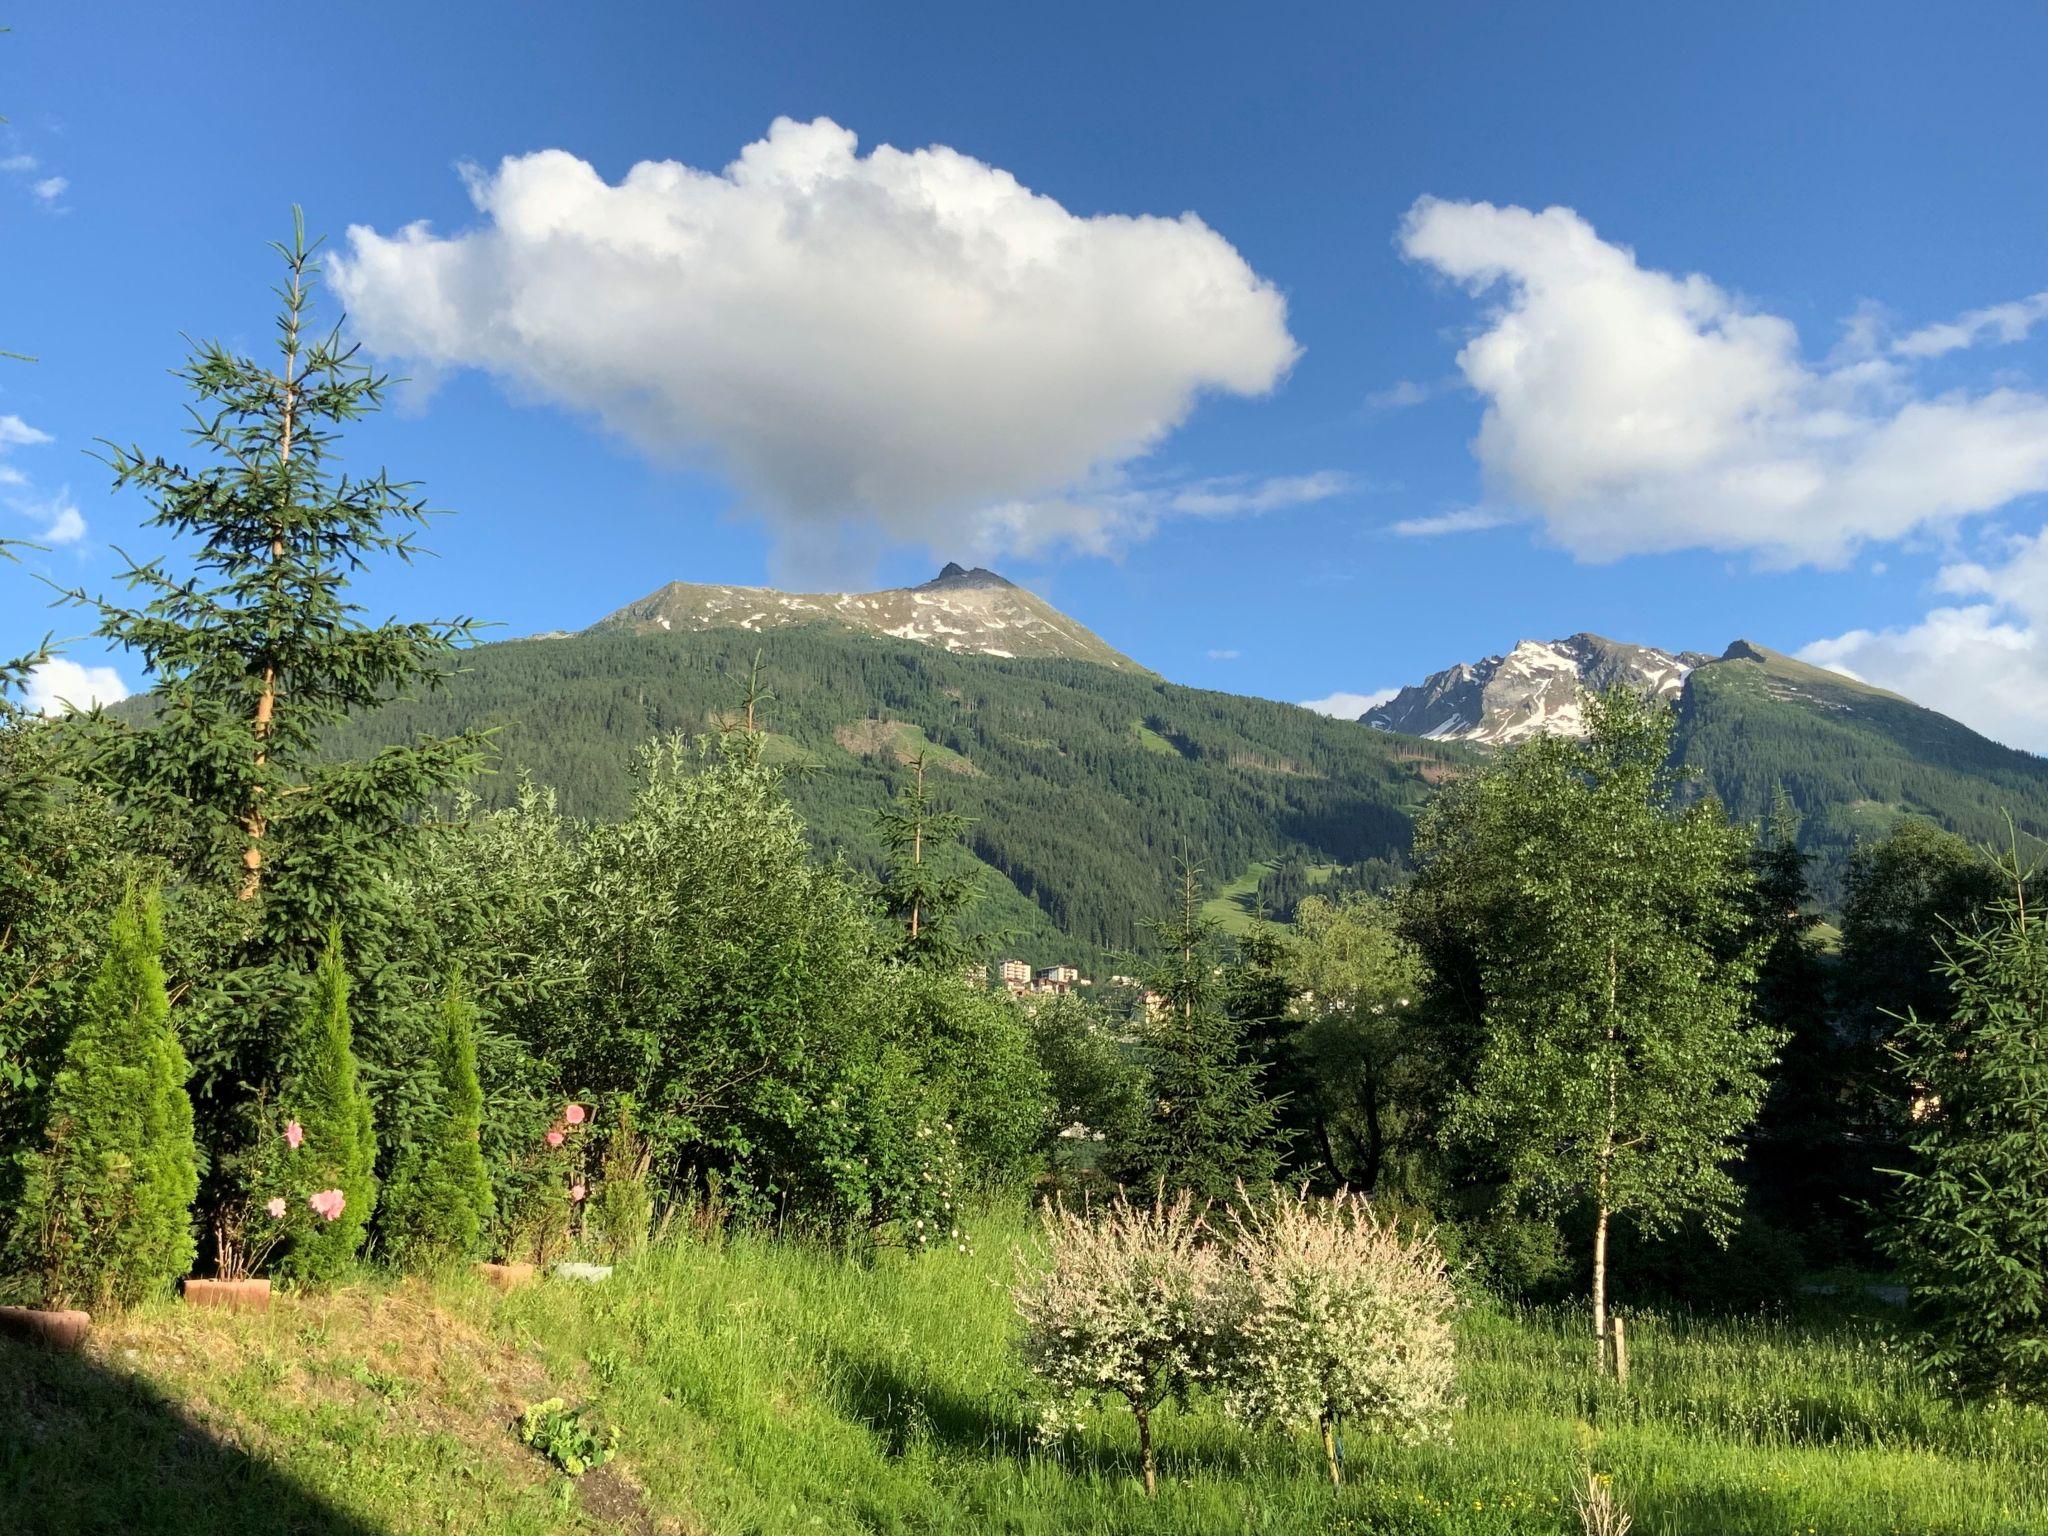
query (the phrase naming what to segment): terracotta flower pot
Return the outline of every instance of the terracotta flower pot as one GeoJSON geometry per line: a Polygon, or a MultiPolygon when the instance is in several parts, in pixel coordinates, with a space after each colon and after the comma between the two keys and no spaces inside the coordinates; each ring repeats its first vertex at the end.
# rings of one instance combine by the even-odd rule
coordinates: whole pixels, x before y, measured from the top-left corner
{"type": "Polygon", "coordinates": [[[490,1283],[503,1292],[531,1282],[535,1276],[536,1270],[534,1264],[525,1262],[495,1263],[483,1262],[475,1266],[478,1272],[490,1283]]]}
{"type": "Polygon", "coordinates": [[[81,1310],[44,1310],[14,1306],[0,1306],[0,1334],[62,1350],[75,1350],[82,1345],[90,1327],[90,1314],[81,1310]]]}
{"type": "Polygon", "coordinates": [[[271,1281],[267,1279],[216,1279],[188,1278],[183,1284],[183,1297],[187,1304],[238,1311],[267,1312],[271,1297],[271,1281]]]}

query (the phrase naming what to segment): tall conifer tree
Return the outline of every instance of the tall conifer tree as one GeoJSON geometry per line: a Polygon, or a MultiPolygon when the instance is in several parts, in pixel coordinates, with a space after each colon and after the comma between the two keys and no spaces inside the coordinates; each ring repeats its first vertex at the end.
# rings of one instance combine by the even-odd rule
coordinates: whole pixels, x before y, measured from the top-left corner
{"type": "Polygon", "coordinates": [[[921,750],[908,761],[912,777],[876,820],[889,857],[881,892],[884,909],[903,929],[901,953],[913,963],[936,967],[960,964],[966,954],[955,927],[957,917],[977,893],[972,875],[943,869],[937,861],[942,850],[959,843],[968,823],[965,817],[938,809],[927,787],[927,758],[921,750]]]}
{"type": "Polygon", "coordinates": [[[477,1074],[476,1016],[464,979],[459,971],[448,978],[440,1010],[441,1033],[435,1059],[436,1104],[416,1141],[407,1149],[385,1195],[383,1223],[400,1258],[411,1267],[426,1267],[464,1257],[474,1250],[491,1217],[494,1199],[480,1143],[483,1100],[477,1074]]]}
{"type": "Polygon", "coordinates": [[[287,1058],[278,1111],[287,1126],[297,1125],[299,1143],[284,1154],[291,1199],[306,1208],[292,1211],[291,1242],[279,1267],[301,1284],[319,1285],[339,1277],[361,1249],[378,1192],[374,1172],[376,1148],[372,1111],[356,1062],[349,1008],[349,988],[338,932],[331,931],[287,1058]]]}
{"type": "Polygon", "coordinates": [[[189,1270],[195,1250],[191,1210],[198,1183],[192,1109],[185,1085],[190,1070],[172,1024],[161,960],[162,930],[156,898],[130,891],[116,910],[106,957],[87,993],[51,1091],[46,1149],[30,1192],[30,1229],[50,1302],[100,1308],[163,1293],[189,1270]]]}

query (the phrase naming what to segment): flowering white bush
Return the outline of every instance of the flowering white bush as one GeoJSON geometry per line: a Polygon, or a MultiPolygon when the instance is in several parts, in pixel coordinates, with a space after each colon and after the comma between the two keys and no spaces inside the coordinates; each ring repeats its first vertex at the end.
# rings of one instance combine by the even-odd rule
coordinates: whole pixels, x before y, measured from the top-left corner
{"type": "Polygon", "coordinates": [[[1374,1432],[1415,1440],[1443,1433],[1455,1404],[1454,1293],[1438,1246],[1428,1233],[1403,1234],[1393,1222],[1380,1220],[1364,1198],[1342,1191],[1334,1199],[1310,1201],[1301,1193],[1279,1190],[1251,1214],[1238,1213],[1221,1322],[1230,1344],[1224,1378],[1226,1408],[1243,1421],[1321,1430],[1333,1480],[1342,1482],[1337,1436],[1346,1420],[1374,1432]]]}
{"type": "Polygon", "coordinates": [[[1143,1477],[1148,1494],[1156,1489],[1151,1427],[1152,1411],[1215,1374],[1217,1308],[1229,1263],[1189,1193],[1145,1207],[1133,1206],[1121,1193],[1092,1219],[1057,1205],[1045,1207],[1043,1258],[1012,1291],[1025,1327],[1025,1361],[1056,1398],[1041,1422],[1041,1432],[1056,1433],[1089,1401],[1107,1394],[1121,1395],[1129,1405],[1138,1424],[1143,1477]]]}

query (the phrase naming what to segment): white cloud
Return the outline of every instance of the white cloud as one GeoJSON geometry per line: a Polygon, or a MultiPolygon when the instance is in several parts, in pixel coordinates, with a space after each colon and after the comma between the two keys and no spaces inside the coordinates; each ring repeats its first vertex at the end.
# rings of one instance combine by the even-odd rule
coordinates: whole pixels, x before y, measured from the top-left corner
{"type": "Polygon", "coordinates": [[[1604,241],[1577,212],[1424,199],[1412,207],[1399,234],[1404,254],[1478,293],[1499,292],[1500,302],[1458,356],[1460,370],[1488,404],[1474,448],[1496,495],[1540,513],[1552,538],[1584,559],[1691,548],[1752,551],[1766,565],[1840,564],[1861,544],[1993,509],[2048,487],[2048,397],[2012,388],[1930,395],[1916,391],[1898,363],[1858,356],[1831,368],[1807,364],[1790,321],[1748,308],[1702,275],[1677,276],[1641,266],[1630,249],[1604,241]]]}
{"type": "Polygon", "coordinates": [[[41,542],[56,545],[69,545],[82,541],[87,533],[87,525],[80,511],[67,499],[61,499],[40,509],[51,520],[39,536],[41,542]]]}
{"type": "Polygon", "coordinates": [[[12,447],[44,445],[54,441],[50,435],[29,425],[17,414],[0,415],[0,452],[12,447]]]}
{"type": "Polygon", "coordinates": [[[56,657],[40,663],[29,672],[25,688],[25,705],[31,712],[54,716],[70,709],[84,709],[96,704],[112,704],[128,697],[130,692],[114,668],[85,666],[62,657],[56,657]]]}
{"type": "Polygon", "coordinates": [[[1378,410],[1389,410],[1405,408],[1426,402],[1434,392],[1431,388],[1411,380],[1402,380],[1389,387],[1371,392],[1367,397],[1368,407],[1378,410]]]}
{"type": "Polygon", "coordinates": [[[1953,321],[1931,325],[1910,333],[1895,343],[1892,350],[1909,358],[1937,356],[1988,341],[2007,344],[2023,341],[2035,326],[2048,320],[2048,290],[2020,300],[1969,311],[1953,321]]]}
{"type": "Polygon", "coordinates": [[[1275,387],[1297,355],[1281,294],[1197,216],[1077,216],[998,169],[945,147],[857,154],[855,135],[829,121],[779,121],[721,172],[643,161],[610,185],[588,163],[557,149],[517,157],[467,177],[481,225],[444,237],[417,223],[387,235],[358,225],[332,275],[370,349],[438,369],[483,368],[521,394],[587,412],[657,457],[709,460],[792,545],[850,517],[929,545],[1109,548],[1142,533],[1161,508],[1129,518],[1089,494],[1105,485],[1122,495],[1121,468],[1160,443],[1208,391],[1255,397],[1275,387]]]}
{"type": "Polygon", "coordinates": [[[1439,514],[1399,520],[1391,525],[1391,532],[1406,537],[1432,537],[1497,528],[1515,520],[1510,514],[1486,508],[1462,508],[1439,514]]]}
{"type": "Polygon", "coordinates": [[[1227,661],[1240,659],[1242,652],[1237,649],[1211,649],[1206,652],[1207,659],[1215,661],[1227,661]]]}
{"type": "Polygon", "coordinates": [[[63,194],[69,187],[68,179],[62,176],[53,176],[33,182],[30,189],[33,196],[46,203],[53,202],[63,194]]]}
{"type": "Polygon", "coordinates": [[[1386,688],[1367,693],[1338,691],[1319,699],[1301,701],[1301,707],[1339,719],[1356,720],[1367,711],[1392,700],[1400,690],[1396,688],[1386,688]]]}
{"type": "Polygon", "coordinates": [[[34,155],[23,153],[17,153],[0,159],[0,170],[10,174],[24,175],[36,171],[39,167],[39,162],[34,155]]]}
{"type": "Polygon", "coordinates": [[[2048,751],[2048,531],[2013,544],[2004,560],[1996,564],[1960,563],[1942,568],[1935,587],[1949,596],[1981,600],[1934,608],[1918,624],[1881,630],[1861,629],[1811,643],[1800,651],[1801,658],[1899,693],[1949,715],[1998,740],[2033,751],[2048,751]]]}
{"type": "Polygon", "coordinates": [[[50,435],[28,424],[17,414],[0,414],[0,509],[43,525],[33,536],[37,542],[58,546],[82,542],[88,532],[85,519],[65,490],[53,497],[37,499],[31,477],[5,460],[14,448],[43,446],[55,441],[50,435]]]}

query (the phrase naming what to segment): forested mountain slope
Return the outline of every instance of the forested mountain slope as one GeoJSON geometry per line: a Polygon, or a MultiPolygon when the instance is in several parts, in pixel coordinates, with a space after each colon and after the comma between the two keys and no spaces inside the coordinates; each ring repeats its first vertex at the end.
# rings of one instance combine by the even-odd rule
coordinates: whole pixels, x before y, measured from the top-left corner
{"type": "Polygon", "coordinates": [[[1768,813],[1775,789],[1782,787],[1801,816],[1800,844],[1815,856],[1814,881],[1828,905],[1837,900],[1849,853],[1857,841],[1883,836],[1903,815],[1922,815],[1975,842],[2004,842],[2008,813],[2021,835],[2048,838],[2048,760],[1992,742],[1950,718],[1903,698],[1740,640],[1718,660],[1692,669],[1681,697],[1675,756],[1695,769],[1737,817],[1754,820],[1768,813]]]}
{"type": "Polygon", "coordinates": [[[630,797],[632,749],[659,731],[707,732],[738,703],[756,652],[773,699],[762,708],[772,750],[802,769],[791,789],[820,842],[871,868],[880,860],[872,818],[903,778],[900,760],[923,748],[944,804],[973,818],[967,841],[994,875],[985,919],[1018,931],[1025,957],[1084,956],[1141,945],[1144,921],[1164,911],[1175,859],[1184,854],[1223,878],[1291,848],[1329,864],[1402,856],[1428,785],[1471,759],[1469,749],[1372,732],[1284,704],[1196,690],[1087,661],[984,658],[820,624],[755,631],[603,629],[571,637],[497,643],[464,652],[463,670],[433,696],[392,705],[349,726],[334,749],[353,754],[418,732],[501,726],[499,771],[479,787],[490,803],[510,801],[521,772],[557,789],[564,810],[597,817],[620,813],[630,797]]]}

